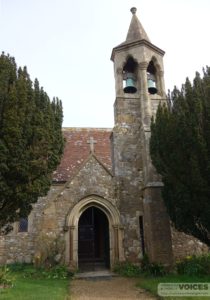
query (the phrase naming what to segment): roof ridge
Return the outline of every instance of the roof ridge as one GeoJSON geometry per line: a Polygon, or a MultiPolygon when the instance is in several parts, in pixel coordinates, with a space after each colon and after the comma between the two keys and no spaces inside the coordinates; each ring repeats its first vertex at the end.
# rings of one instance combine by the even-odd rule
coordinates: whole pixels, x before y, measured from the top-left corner
{"type": "Polygon", "coordinates": [[[101,127],[102,128],[94,127],[62,127],[62,130],[65,131],[105,131],[110,132],[114,129],[112,128],[107,128],[109,127],[105,128],[101,127]]]}

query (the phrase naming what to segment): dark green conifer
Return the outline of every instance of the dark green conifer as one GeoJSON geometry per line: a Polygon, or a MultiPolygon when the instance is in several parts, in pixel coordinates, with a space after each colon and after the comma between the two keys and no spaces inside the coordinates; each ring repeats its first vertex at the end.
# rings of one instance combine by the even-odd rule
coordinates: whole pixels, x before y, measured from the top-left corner
{"type": "Polygon", "coordinates": [[[210,160],[210,67],[205,68],[203,78],[197,72],[193,84],[187,79],[180,92],[176,87],[170,95],[170,107],[160,105],[157,112],[156,119],[152,119],[151,130],[150,150],[152,161],[157,170],[162,176],[164,186],[162,191],[163,199],[165,203],[170,217],[175,227],[179,230],[192,235],[199,239],[210,246],[210,160]]]}
{"type": "Polygon", "coordinates": [[[62,122],[62,108],[61,101],[57,99],[51,102],[45,91],[40,87],[37,78],[33,84],[27,71],[26,67],[17,69],[15,59],[3,53],[0,57],[0,229],[5,228],[6,225],[17,220],[21,217],[26,217],[30,212],[32,208],[32,204],[36,202],[39,196],[44,196],[49,189],[52,178],[52,174],[59,162],[63,151],[62,122]]]}

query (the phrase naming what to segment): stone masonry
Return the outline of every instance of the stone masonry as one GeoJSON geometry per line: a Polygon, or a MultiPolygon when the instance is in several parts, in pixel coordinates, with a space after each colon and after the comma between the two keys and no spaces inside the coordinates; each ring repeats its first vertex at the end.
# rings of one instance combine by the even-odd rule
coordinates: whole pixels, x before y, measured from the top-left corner
{"type": "MultiPolygon", "coordinates": [[[[46,197],[39,198],[28,218],[28,230],[20,233],[18,222],[14,224],[14,229],[6,236],[0,236],[0,264],[16,262],[31,262],[40,258],[43,248],[48,241],[59,239],[64,245],[54,255],[56,259],[72,268],[78,268],[81,261],[79,254],[79,245],[93,235],[94,251],[90,251],[96,260],[98,251],[108,258],[110,269],[117,262],[126,260],[138,264],[146,251],[150,260],[168,265],[172,264],[173,260],[193,253],[198,254],[208,251],[207,247],[194,238],[178,232],[171,228],[168,216],[161,195],[162,181],[152,165],[149,153],[150,127],[151,116],[155,116],[159,102],[166,102],[164,82],[163,50],[152,44],[136,15],[136,8],[131,8],[132,17],[126,40],[112,50],[111,59],[114,65],[114,69],[116,96],[114,107],[115,124],[113,129],[99,128],[64,128],[63,132],[66,142],[63,156],[59,165],[53,176],[52,185],[46,197]],[[89,221],[82,218],[89,208],[101,213],[103,221],[98,219],[96,223],[92,215],[87,227],[81,227],[80,220],[82,219],[84,223],[89,221]],[[105,233],[106,237],[97,235],[96,225],[105,233]],[[149,89],[149,75],[152,80],[152,90],[149,89]],[[105,253],[101,246],[105,244],[109,246],[105,253]],[[79,234],[80,230],[86,230],[83,238],[79,234]],[[106,221],[108,225],[108,232],[104,232],[106,221]]],[[[54,251],[48,245],[47,252],[54,251]]],[[[87,247],[93,244],[86,243],[87,247]]]]}

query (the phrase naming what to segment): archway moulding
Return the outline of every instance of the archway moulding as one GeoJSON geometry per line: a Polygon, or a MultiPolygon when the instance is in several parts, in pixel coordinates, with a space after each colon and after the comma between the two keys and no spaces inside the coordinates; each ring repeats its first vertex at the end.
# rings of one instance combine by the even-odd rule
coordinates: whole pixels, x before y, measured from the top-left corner
{"type": "Polygon", "coordinates": [[[78,224],[79,219],[81,215],[88,207],[93,206],[97,207],[103,211],[106,215],[111,225],[116,226],[116,225],[120,225],[120,215],[116,207],[108,200],[99,196],[95,195],[92,195],[80,200],[71,210],[68,214],[67,217],[66,222],[66,226],[77,226],[78,224]]]}
{"type": "Polygon", "coordinates": [[[123,228],[120,222],[120,215],[117,208],[108,200],[99,196],[95,195],[91,195],[79,201],[71,210],[68,214],[66,220],[66,226],[70,229],[66,233],[66,262],[69,264],[70,268],[78,268],[78,225],[80,217],[84,211],[88,208],[92,206],[96,207],[103,211],[107,217],[109,224],[110,249],[109,253],[110,257],[110,267],[112,268],[117,261],[124,261],[124,253],[122,245],[123,237],[123,228]]]}

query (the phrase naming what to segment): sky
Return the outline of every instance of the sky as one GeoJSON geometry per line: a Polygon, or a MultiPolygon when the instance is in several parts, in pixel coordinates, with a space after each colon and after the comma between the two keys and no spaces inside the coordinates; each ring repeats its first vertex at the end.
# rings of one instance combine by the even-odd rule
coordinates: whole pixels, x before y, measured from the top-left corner
{"type": "Polygon", "coordinates": [[[166,52],[164,58],[165,80],[166,90],[172,90],[175,85],[180,88],[187,76],[192,80],[196,71],[202,72],[202,68],[210,64],[210,40],[209,36],[210,24],[210,0],[140,0],[136,1],[126,0],[0,0],[0,50],[14,57],[18,66],[26,66],[32,80],[38,78],[40,84],[51,98],[55,96],[62,100],[64,116],[63,127],[113,127],[114,123],[113,112],[113,106],[115,98],[113,63],[110,59],[112,48],[125,41],[131,18],[130,7],[137,7],[137,15],[152,43],[166,52]]]}

